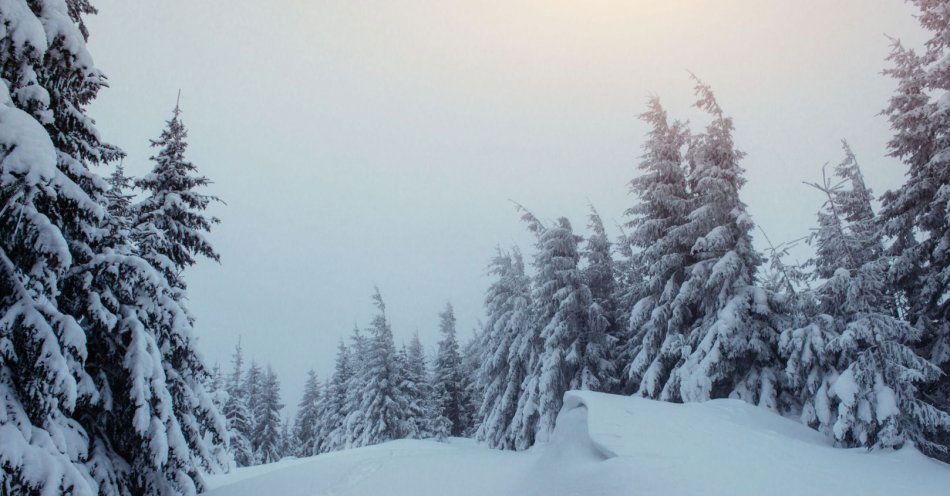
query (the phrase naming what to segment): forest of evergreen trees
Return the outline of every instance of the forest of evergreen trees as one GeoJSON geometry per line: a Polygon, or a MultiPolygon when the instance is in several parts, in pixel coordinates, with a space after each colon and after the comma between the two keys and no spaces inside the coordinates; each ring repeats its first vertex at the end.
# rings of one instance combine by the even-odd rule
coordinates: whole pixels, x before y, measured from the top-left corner
{"type": "Polygon", "coordinates": [[[382,297],[378,290],[372,296],[378,312],[365,332],[355,327],[349,342],[339,342],[333,374],[323,384],[312,369],[309,373],[293,421],[281,414],[278,379],[270,368],[263,372],[253,361],[246,369],[243,350],[239,343],[232,357],[232,370],[226,374],[216,367],[208,379],[207,386],[227,421],[236,466],[247,466],[275,461],[287,456],[305,457],[337,450],[366,446],[397,439],[444,439],[450,436],[472,436],[476,426],[473,414],[477,409],[477,395],[473,379],[479,358],[475,339],[460,347],[457,339],[454,311],[450,303],[439,315],[441,337],[435,357],[427,357],[417,333],[407,346],[396,347],[382,297]]]}
{"type": "Polygon", "coordinates": [[[565,391],[584,388],[679,403],[734,397],[800,420],[845,447],[897,448],[911,443],[930,456],[950,460],[950,81],[950,4],[945,0],[912,0],[931,39],[922,47],[908,48],[895,41],[885,72],[898,86],[882,113],[894,130],[887,151],[906,180],[898,189],[874,196],[847,142],[840,163],[808,185],[825,196],[808,241],[815,255],[803,265],[786,263],[787,243],[761,253],[752,245],[754,223],[739,194],[745,181],[733,123],[708,85],[695,77],[696,106],[708,117],[701,128],[669,116],[655,97],[640,117],[651,127],[630,186],[633,199],[620,237],[612,240],[592,207],[586,236],[577,235],[569,219],[542,220],[520,205],[516,207],[535,240],[527,265],[519,248],[498,249],[488,266],[493,281],[485,297],[486,322],[472,340],[459,344],[451,304],[439,315],[441,338],[431,357],[417,337],[397,348],[380,291],[372,294],[376,317],[339,346],[333,374],[323,382],[311,371],[293,422],[283,417],[279,381],[273,370],[246,361],[239,343],[229,371],[207,370],[195,348],[196,323],[188,310],[185,271],[201,257],[219,260],[206,235],[218,221],[205,211],[218,198],[199,192],[211,184],[185,156],[187,135],[178,104],[153,146],[152,171],[140,179],[125,176],[122,150],[105,142],[84,110],[107,83],[87,52],[85,16],[96,12],[87,0],[15,0],[0,3],[0,338],[0,493],[96,495],[195,494],[203,490],[203,473],[407,438],[471,436],[495,448],[522,450],[550,435],[565,391]]]}

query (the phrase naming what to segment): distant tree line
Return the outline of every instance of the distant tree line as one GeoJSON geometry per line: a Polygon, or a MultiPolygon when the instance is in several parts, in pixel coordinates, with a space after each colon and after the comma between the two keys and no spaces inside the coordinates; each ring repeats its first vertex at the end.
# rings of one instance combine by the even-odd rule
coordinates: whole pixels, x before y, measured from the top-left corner
{"type": "Polygon", "coordinates": [[[378,313],[366,329],[355,328],[348,342],[340,341],[333,374],[322,384],[313,370],[309,372],[294,420],[281,420],[278,378],[269,367],[264,372],[254,362],[245,370],[243,351],[239,343],[233,356],[231,373],[225,377],[217,366],[207,385],[225,417],[231,434],[231,451],[238,467],[272,462],[287,456],[310,456],[337,450],[366,446],[397,439],[444,439],[451,436],[470,436],[474,433],[477,404],[472,378],[475,368],[474,340],[460,348],[456,334],[456,320],[451,303],[439,314],[441,339],[434,357],[428,357],[416,332],[407,346],[396,347],[382,297],[378,290],[372,296],[378,313]]]}

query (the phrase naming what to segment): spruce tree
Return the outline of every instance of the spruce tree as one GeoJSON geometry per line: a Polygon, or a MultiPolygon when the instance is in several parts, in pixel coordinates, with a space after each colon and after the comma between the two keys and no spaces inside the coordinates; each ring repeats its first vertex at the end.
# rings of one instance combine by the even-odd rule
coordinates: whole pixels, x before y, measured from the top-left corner
{"type": "Polygon", "coordinates": [[[207,375],[192,349],[184,313],[167,282],[140,258],[126,228],[117,191],[91,171],[91,166],[116,161],[123,153],[102,141],[84,110],[105,83],[85,47],[87,31],[81,18],[95,11],[88,2],[38,0],[1,10],[0,19],[6,28],[0,36],[0,106],[3,149],[0,159],[0,197],[4,213],[0,226],[2,253],[0,277],[0,341],[6,342],[1,357],[5,437],[0,453],[4,459],[4,490],[14,493],[117,494],[167,493],[194,494],[202,489],[201,471],[219,469],[218,448],[227,445],[227,432],[202,384],[207,375]]]}
{"type": "Polygon", "coordinates": [[[711,398],[734,397],[772,409],[779,409],[781,373],[776,354],[777,331],[772,327],[773,317],[766,292],[756,284],[755,274],[763,259],[752,246],[751,231],[754,225],[739,197],[739,191],[745,182],[739,161],[745,154],[734,147],[732,119],[723,113],[709,86],[696,79],[697,107],[711,115],[711,121],[690,146],[687,184],[693,196],[683,229],[687,240],[694,240],[690,249],[691,259],[673,303],[689,316],[678,329],[687,333],[684,343],[690,353],[675,366],[661,393],[661,399],[680,401],[703,401],[711,398]]]}
{"type": "Polygon", "coordinates": [[[464,378],[466,411],[463,418],[465,425],[463,436],[468,437],[474,437],[477,429],[483,420],[479,414],[479,406],[484,393],[478,380],[477,375],[483,353],[481,347],[483,342],[482,331],[477,330],[483,325],[479,322],[471,337],[461,346],[462,364],[461,370],[464,378]]]}
{"type": "Polygon", "coordinates": [[[456,336],[456,320],[452,305],[447,303],[444,310],[439,314],[440,320],[440,332],[442,336],[433,369],[433,382],[432,386],[437,416],[444,418],[450,426],[449,433],[453,436],[459,436],[464,433],[466,426],[465,420],[467,404],[467,395],[465,379],[461,369],[462,365],[458,342],[456,336]]]}
{"type": "Polygon", "coordinates": [[[892,65],[883,72],[897,81],[897,90],[882,113],[888,117],[894,134],[888,145],[890,155],[904,161],[906,180],[900,188],[886,193],[882,198],[881,220],[884,232],[891,242],[887,248],[888,282],[899,302],[901,315],[923,334],[916,347],[921,355],[940,367],[943,372],[941,379],[926,388],[924,392],[945,410],[950,410],[950,282],[950,184],[950,106],[946,103],[950,90],[950,71],[946,62],[950,52],[950,19],[945,0],[911,0],[919,10],[917,19],[931,37],[920,50],[909,49],[896,40],[888,60],[892,65]]]}
{"type": "Polygon", "coordinates": [[[644,144],[639,169],[644,172],[630,182],[631,192],[639,197],[639,203],[626,211],[628,235],[624,239],[632,261],[626,267],[631,296],[636,300],[630,311],[625,356],[631,360],[625,365],[626,379],[637,395],[658,399],[672,371],[680,360],[684,339],[692,314],[677,297],[685,279],[686,267],[694,260],[690,250],[693,241],[683,227],[690,209],[691,197],[687,189],[684,150],[689,140],[689,132],[679,120],[671,123],[658,98],[649,99],[647,111],[639,117],[652,127],[644,144]]]}
{"type": "Polygon", "coordinates": [[[537,272],[532,300],[534,304],[533,317],[543,343],[540,358],[533,371],[538,390],[536,407],[538,411],[536,433],[544,439],[551,432],[565,392],[571,389],[599,388],[605,378],[608,367],[603,357],[605,334],[594,336],[589,325],[589,311],[593,305],[592,295],[579,268],[581,237],[574,234],[570,222],[565,218],[560,218],[553,224],[538,231],[538,250],[533,261],[537,272]],[[587,357],[589,351],[596,352],[597,356],[587,357]]]}
{"type": "Polygon", "coordinates": [[[339,450],[346,446],[346,426],[348,387],[352,374],[352,370],[350,362],[350,351],[341,339],[338,348],[334,371],[332,376],[326,385],[322,407],[320,411],[320,431],[319,436],[322,441],[321,452],[339,450]]]}
{"type": "MultiPolygon", "coordinates": [[[[78,402],[94,400],[99,393],[91,375],[84,368],[87,354],[84,331],[74,318],[58,309],[57,289],[72,264],[69,233],[93,227],[100,206],[57,167],[57,153],[47,131],[29,112],[28,102],[14,103],[8,91],[9,81],[22,81],[27,74],[19,74],[21,69],[40,65],[47,47],[38,17],[31,32],[23,26],[4,32],[0,84],[0,206],[4,213],[0,218],[0,343],[0,411],[4,443],[0,443],[0,456],[3,460],[3,491],[12,494],[96,494],[96,483],[88,480],[89,470],[81,463],[89,442],[88,435],[73,417],[78,402]],[[55,219],[69,219],[77,225],[54,224],[55,219]],[[57,437],[71,441],[69,446],[52,442],[57,437]],[[35,45],[28,41],[32,32],[35,45]]],[[[0,19],[7,26],[13,21],[5,11],[0,13],[0,19]]],[[[24,82],[38,88],[35,74],[24,82]]]]}
{"type": "Polygon", "coordinates": [[[399,388],[402,378],[391,328],[386,316],[384,303],[377,288],[373,295],[373,299],[378,311],[369,328],[363,355],[364,365],[361,371],[360,389],[359,418],[351,427],[352,442],[354,446],[366,446],[400,438],[406,416],[408,399],[399,388]]]}
{"type": "Polygon", "coordinates": [[[362,409],[362,404],[366,375],[365,370],[367,366],[369,339],[362,334],[358,327],[355,325],[351,335],[350,356],[349,362],[352,367],[346,385],[346,400],[344,408],[346,413],[342,435],[343,447],[348,448],[361,446],[359,439],[363,427],[364,413],[362,409]]]}
{"type": "Polygon", "coordinates": [[[592,205],[588,223],[591,233],[581,254],[586,262],[581,274],[584,284],[590,289],[591,301],[587,309],[587,319],[588,335],[583,344],[583,362],[581,366],[580,389],[612,392],[618,390],[619,382],[615,368],[618,358],[620,335],[617,324],[618,315],[615,298],[617,293],[616,276],[616,269],[611,250],[611,245],[601,218],[592,205]]]}
{"type": "Polygon", "coordinates": [[[396,354],[397,367],[399,371],[398,376],[400,380],[398,387],[399,392],[406,402],[406,407],[399,431],[399,438],[419,439],[427,437],[427,412],[423,394],[423,386],[426,382],[424,377],[416,374],[416,369],[410,361],[408,349],[404,345],[396,354]]]}
{"type": "Polygon", "coordinates": [[[481,344],[482,358],[476,377],[483,394],[478,416],[482,419],[476,432],[475,438],[487,443],[490,447],[504,449],[527,448],[517,443],[518,439],[512,428],[523,392],[523,385],[532,357],[530,314],[531,309],[530,280],[526,274],[523,259],[516,247],[511,253],[498,249],[488,271],[496,278],[486,293],[485,302],[487,318],[481,344]]]}
{"type": "Polygon", "coordinates": [[[230,452],[237,466],[243,467],[255,464],[255,457],[250,441],[253,430],[252,416],[239,390],[232,390],[223,406],[222,411],[227,420],[230,437],[230,452]]]}
{"type": "Polygon", "coordinates": [[[261,377],[259,396],[253,407],[254,419],[254,428],[252,441],[255,451],[255,456],[258,463],[265,464],[280,460],[283,456],[282,449],[281,425],[282,421],[280,411],[284,406],[280,401],[280,386],[277,376],[269,365],[261,377]]]}
{"type": "Polygon", "coordinates": [[[180,105],[176,103],[173,114],[158,139],[151,141],[151,146],[159,149],[151,159],[154,163],[152,171],[135,182],[148,196],[135,206],[135,233],[141,255],[166,277],[172,287],[182,291],[187,287],[181,275],[182,270],[195,264],[195,257],[200,255],[217,261],[221,258],[204,235],[220,220],[204,213],[212,201],[220,201],[215,197],[201,193],[196,189],[208,186],[211,182],[207,177],[196,175],[197,167],[185,158],[187,132],[182,122],[180,105]]]}
{"type": "Polygon", "coordinates": [[[256,436],[256,430],[259,422],[257,417],[259,410],[259,406],[263,392],[263,387],[264,375],[259,365],[253,359],[243,379],[243,390],[244,402],[249,413],[250,429],[248,436],[253,457],[250,465],[255,465],[261,463],[258,456],[259,450],[259,446],[256,436]]]}
{"type": "Polygon", "coordinates": [[[409,398],[409,417],[413,425],[409,428],[413,434],[407,437],[426,438],[433,436],[433,423],[436,419],[436,404],[428,374],[428,361],[417,332],[413,336],[406,351],[405,389],[409,398]]]}
{"type": "Polygon", "coordinates": [[[150,143],[160,151],[151,158],[155,165],[150,173],[135,182],[146,193],[146,197],[132,208],[134,238],[138,254],[164,276],[171,291],[171,298],[181,306],[181,314],[173,319],[174,328],[163,341],[162,348],[174,372],[169,374],[170,391],[173,396],[176,414],[182,419],[182,430],[188,444],[193,450],[205,451],[202,440],[211,433],[216,435],[225,423],[218,412],[207,408],[206,394],[196,379],[206,373],[190,337],[195,321],[183,306],[186,286],[182,271],[196,262],[195,257],[199,255],[218,261],[219,257],[203,234],[218,220],[203,213],[210,202],[216,198],[196,192],[195,188],[211,184],[207,178],[189,175],[196,170],[194,165],[184,159],[186,131],[180,119],[180,108],[177,102],[172,117],[158,139],[150,143]]]}
{"type": "Polygon", "coordinates": [[[322,396],[322,388],[315,371],[310,370],[304,388],[303,394],[298,406],[293,429],[293,452],[296,456],[303,457],[313,456],[320,453],[321,444],[320,431],[320,412],[321,404],[324,400],[322,396]]]}
{"type": "Polygon", "coordinates": [[[805,412],[815,409],[814,419],[804,419],[831,436],[843,447],[864,446],[870,448],[899,448],[909,440],[928,452],[946,452],[947,448],[940,439],[950,432],[950,415],[922,397],[918,389],[940,378],[940,369],[916,353],[912,347],[920,336],[919,330],[897,316],[893,300],[885,284],[886,262],[879,257],[881,244],[871,206],[871,198],[849,148],[845,147],[847,159],[835,172],[848,185],[834,184],[828,179],[814,186],[825,194],[827,199],[819,216],[819,230],[815,233],[817,274],[826,279],[816,291],[820,313],[811,327],[821,330],[820,339],[810,339],[810,348],[817,348],[816,343],[825,343],[824,349],[814,351],[814,358],[806,370],[790,361],[788,369],[800,377],[807,372],[810,383],[805,383],[805,412]]]}
{"type": "Polygon", "coordinates": [[[250,441],[253,430],[252,416],[247,404],[247,398],[245,386],[243,379],[243,357],[241,345],[239,340],[232,358],[233,369],[227,380],[227,389],[228,397],[223,407],[222,412],[226,420],[230,438],[230,450],[235,462],[238,467],[254,465],[254,455],[250,441]]]}

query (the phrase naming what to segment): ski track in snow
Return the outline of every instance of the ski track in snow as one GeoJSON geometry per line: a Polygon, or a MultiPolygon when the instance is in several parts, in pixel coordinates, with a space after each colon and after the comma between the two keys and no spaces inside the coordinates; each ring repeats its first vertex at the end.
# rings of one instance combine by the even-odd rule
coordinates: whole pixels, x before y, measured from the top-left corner
{"type": "Polygon", "coordinates": [[[209,478],[210,496],[411,496],[605,496],[620,495],[681,496],[808,495],[865,496],[890,495],[945,496],[950,493],[950,466],[930,459],[909,447],[896,452],[834,448],[823,435],[786,418],[736,400],[716,400],[704,403],[676,404],[588,392],[569,392],[549,442],[520,453],[488,449],[470,440],[454,438],[447,442],[404,440],[301,459],[289,459],[269,465],[238,469],[233,473],[209,478]]]}

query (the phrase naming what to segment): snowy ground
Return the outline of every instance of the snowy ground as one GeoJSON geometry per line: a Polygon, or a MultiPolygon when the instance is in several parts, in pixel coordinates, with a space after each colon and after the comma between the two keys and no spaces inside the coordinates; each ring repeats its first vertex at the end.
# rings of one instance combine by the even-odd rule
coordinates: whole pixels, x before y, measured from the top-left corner
{"type": "Polygon", "coordinates": [[[724,400],[682,405],[594,393],[569,393],[550,441],[527,452],[515,453],[487,449],[468,440],[454,439],[447,443],[407,440],[245,469],[209,479],[212,496],[350,496],[375,495],[452,496],[685,495],[858,495],[867,496],[884,495],[945,496],[950,493],[950,466],[931,460],[910,448],[895,452],[872,452],[832,448],[823,436],[797,423],[738,401],[724,400]]]}

